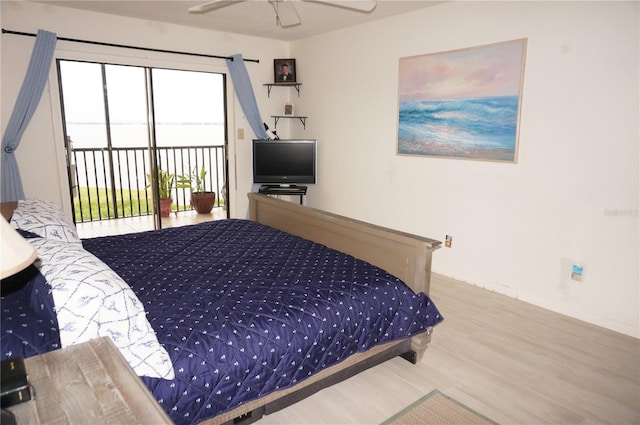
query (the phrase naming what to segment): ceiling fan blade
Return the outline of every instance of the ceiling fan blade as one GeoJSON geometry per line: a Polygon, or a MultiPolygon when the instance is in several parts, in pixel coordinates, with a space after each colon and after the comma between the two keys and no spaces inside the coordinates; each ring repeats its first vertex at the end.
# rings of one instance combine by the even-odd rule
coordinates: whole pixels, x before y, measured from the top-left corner
{"type": "Polygon", "coordinates": [[[377,5],[377,1],[373,0],[304,0],[307,1],[311,1],[324,4],[353,10],[368,13],[374,10],[377,5]]]}
{"type": "Polygon", "coordinates": [[[287,28],[299,25],[301,21],[297,11],[294,5],[293,1],[273,0],[269,0],[275,11],[278,24],[283,28],[287,28]]]}
{"type": "Polygon", "coordinates": [[[195,6],[189,8],[187,12],[194,13],[203,13],[220,8],[227,6],[234,3],[240,2],[245,0],[215,0],[195,6]]]}

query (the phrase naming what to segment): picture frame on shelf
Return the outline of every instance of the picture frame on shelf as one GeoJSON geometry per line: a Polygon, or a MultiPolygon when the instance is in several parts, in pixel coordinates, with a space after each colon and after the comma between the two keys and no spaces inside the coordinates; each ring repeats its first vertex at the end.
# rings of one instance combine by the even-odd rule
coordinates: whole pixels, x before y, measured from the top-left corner
{"type": "Polygon", "coordinates": [[[274,59],[274,83],[293,83],[297,82],[296,77],[296,64],[295,59],[291,58],[286,59],[274,59]]]}
{"type": "Polygon", "coordinates": [[[284,106],[284,115],[287,116],[292,116],[293,114],[293,105],[289,103],[286,103],[284,106]]]}

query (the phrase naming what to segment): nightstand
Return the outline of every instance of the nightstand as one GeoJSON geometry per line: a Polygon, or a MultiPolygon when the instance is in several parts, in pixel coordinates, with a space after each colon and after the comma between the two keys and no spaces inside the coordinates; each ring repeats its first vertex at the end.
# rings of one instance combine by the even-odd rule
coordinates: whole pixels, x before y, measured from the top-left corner
{"type": "Polygon", "coordinates": [[[99,424],[103,423],[116,424],[171,424],[172,422],[137,375],[133,371],[110,338],[104,337],[73,346],[25,359],[25,365],[30,385],[34,394],[34,399],[8,408],[15,416],[17,424],[99,424]]]}

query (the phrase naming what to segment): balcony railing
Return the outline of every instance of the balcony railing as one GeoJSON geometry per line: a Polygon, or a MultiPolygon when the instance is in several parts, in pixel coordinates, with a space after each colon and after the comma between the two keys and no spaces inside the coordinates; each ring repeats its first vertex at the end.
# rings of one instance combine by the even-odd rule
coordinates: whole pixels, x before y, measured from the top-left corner
{"type": "MultiPolygon", "coordinates": [[[[77,223],[84,222],[150,215],[152,214],[154,204],[148,176],[151,172],[151,151],[147,148],[129,148],[87,148],[73,149],[72,158],[71,177],[74,189],[74,214],[77,223]]],[[[223,206],[225,201],[226,164],[224,146],[173,146],[156,148],[155,158],[159,168],[177,176],[182,175],[187,176],[204,168],[206,172],[204,189],[216,193],[216,207],[223,206]]],[[[189,203],[190,189],[179,189],[173,188],[172,193],[173,202],[172,212],[193,210],[189,203]]]]}

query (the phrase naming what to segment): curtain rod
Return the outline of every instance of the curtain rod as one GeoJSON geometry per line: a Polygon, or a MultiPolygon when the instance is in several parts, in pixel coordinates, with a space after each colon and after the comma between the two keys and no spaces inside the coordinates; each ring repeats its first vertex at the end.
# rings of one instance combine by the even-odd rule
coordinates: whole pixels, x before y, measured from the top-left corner
{"type": "MultiPolygon", "coordinates": [[[[177,54],[202,57],[220,59],[229,59],[233,61],[233,57],[227,56],[210,55],[197,53],[185,52],[150,48],[117,44],[69,38],[61,37],[57,37],[58,40],[105,46],[139,50],[156,52],[177,54]]],[[[36,37],[37,34],[22,32],[7,30],[2,27],[2,34],[9,34],[25,36],[36,37]]],[[[259,59],[242,59],[246,62],[252,62],[259,63],[259,59]]]]}

